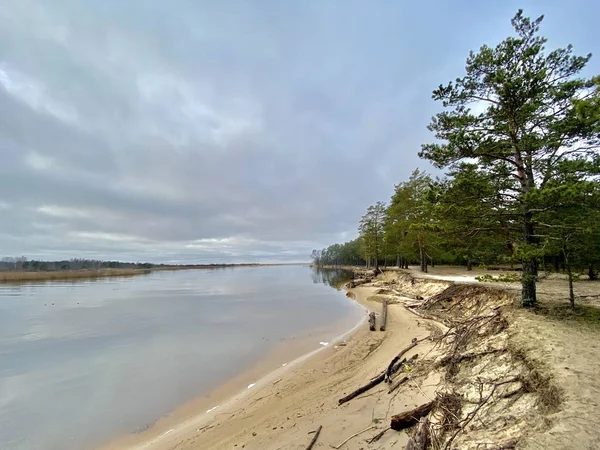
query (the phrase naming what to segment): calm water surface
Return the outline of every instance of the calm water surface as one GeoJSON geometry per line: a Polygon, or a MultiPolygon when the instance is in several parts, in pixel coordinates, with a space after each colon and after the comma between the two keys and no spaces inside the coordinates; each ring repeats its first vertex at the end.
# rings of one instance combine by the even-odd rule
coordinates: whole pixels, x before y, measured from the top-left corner
{"type": "MultiPolygon", "coordinates": [[[[164,272],[130,278],[18,285],[0,285],[0,449],[71,450],[89,448],[112,437],[142,429],[185,402],[214,388],[223,380],[234,375],[268,352],[275,343],[343,319],[355,323],[363,312],[340,292],[325,284],[339,281],[339,274],[318,273],[301,266],[265,267],[164,272]]],[[[345,330],[331,330],[332,338],[345,330]]]]}

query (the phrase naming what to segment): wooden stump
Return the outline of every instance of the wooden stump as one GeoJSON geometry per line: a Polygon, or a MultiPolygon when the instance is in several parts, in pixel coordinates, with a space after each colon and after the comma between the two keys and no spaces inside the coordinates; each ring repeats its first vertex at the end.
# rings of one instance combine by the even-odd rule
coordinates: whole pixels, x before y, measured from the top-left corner
{"type": "Polygon", "coordinates": [[[435,406],[435,402],[431,401],[412,410],[408,411],[392,416],[391,421],[390,427],[394,430],[399,431],[410,427],[418,423],[420,418],[428,415],[435,406]]]}
{"type": "Polygon", "coordinates": [[[426,416],[420,423],[415,433],[409,440],[406,446],[406,450],[426,450],[430,443],[430,430],[429,428],[430,424],[429,420],[426,416]]]}
{"type": "Polygon", "coordinates": [[[385,331],[386,327],[387,317],[387,301],[385,298],[382,302],[382,311],[381,318],[380,331],[385,331]]]}

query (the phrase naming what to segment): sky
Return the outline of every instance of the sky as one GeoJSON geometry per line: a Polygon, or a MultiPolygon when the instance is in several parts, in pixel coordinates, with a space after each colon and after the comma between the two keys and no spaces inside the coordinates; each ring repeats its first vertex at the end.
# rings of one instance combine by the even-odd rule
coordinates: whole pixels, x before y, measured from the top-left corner
{"type": "MultiPolygon", "coordinates": [[[[390,198],[394,184],[405,180],[416,167],[438,173],[417,155],[421,144],[433,139],[426,126],[440,107],[431,98],[432,89],[463,74],[467,53],[485,43],[492,46],[511,33],[510,19],[520,7],[529,16],[547,15],[542,27],[551,48],[572,43],[579,54],[598,51],[597,20],[600,4],[595,1],[483,1],[317,0],[194,1],[190,0],[2,0],[0,11],[0,256],[25,256],[38,259],[91,258],[175,263],[308,261],[311,250],[355,238],[358,219],[370,204],[390,198]]],[[[600,55],[589,63],[587,74],[600,74],[600,55]]]]}

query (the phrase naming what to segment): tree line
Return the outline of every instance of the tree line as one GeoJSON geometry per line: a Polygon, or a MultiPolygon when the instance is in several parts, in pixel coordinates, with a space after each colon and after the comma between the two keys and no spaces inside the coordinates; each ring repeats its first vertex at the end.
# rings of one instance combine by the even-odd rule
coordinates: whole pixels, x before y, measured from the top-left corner
{"type": "Polygon", "coordinates": [[[423,272],[432,264],[463,264],[469,270],[475,265],[511,264],[521,268],[522,306],[536,306],[536,285],[540,266],[546,270],[564,270],[568,275],[573,303],[572,282],[576,272],[586,272],[591,279],[596,278],[600,249],[600,76],[584,78],[581,74],[592,55],[576,56],[571,45],[548,52],[545,38],[538,34],[544,16],[531,20],[520,9],[512,20],[514,34],[494,47],[484,45],[467,56],[465,74],[433,91],[433,99],[441,103],[442,111],[432,118],[429,128],[435,135],[435,142],[422,145],[419,156],[445,172],[444,176],[435,178],[417,168],[408,179],[396,185],[391,200],[370,206],[358,223],[358,239],[344,244],[335,244],[311,255],[316,264],[363,264],[378,269],[382,263],[406,268],[408,264],[418,264],[423,272]]]}
{"type": "Polygon", "coordinates": [[[128,262],[75,258],[67,260],[47,261],[31,259],[31,260],[24,256],[19,257],[5,257],[0,260],[0,272],[17,271],[28,271],[35,272],[54,271],[77,270],[125,269],[139,269],[196,268],[223,268],[239,266],[256,266],[260,264],[156,264],[145,262],[128,262]]]}
{"type": "Polygon", "coordinates": [[[33,259],[31,260],[24,256],[19,257],[5,257],[0,260],[0,271],[49,271],[72,270],[89,270],[112,269],[148,269],[158,266],[150,263],[109,261],[75,258],[68,260],[46,261],[33,259]]]}

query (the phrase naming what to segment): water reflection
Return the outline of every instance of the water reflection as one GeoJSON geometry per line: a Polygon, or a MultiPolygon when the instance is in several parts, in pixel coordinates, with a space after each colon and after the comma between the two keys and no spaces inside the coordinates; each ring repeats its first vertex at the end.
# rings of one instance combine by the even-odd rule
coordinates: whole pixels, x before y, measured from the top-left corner
{"type": "Polygon", "coordinates": [[[324,268],[316,266],[311,266],[311,278],[314,284],[324,284],[333,287],[337,289],[341,289],[342,285],[353,278],[353,273],[351,270],[335,268],[324,268]]]}
{"type": "MultiPolygon", "coordinates": [[[[148,275],[117,279],[89,280],[76,283],[50,282],[42,284],[0,285],[0,449],[27,450],[80,450],[107,441],[112,437],[141,430],[192,398],[205,394],[270,352],[275,346],[322,329],[327,330],[324,340],[329,340],[345,331],[361,317],[362,310],[342,294],[331,289],[349,277],[341,271],[314,271],[311,284],[307,279],[308,268],[301,265],[210,270],[158,271],[148,275]]],[[[290,352],[290,360],[298,356],[290,352]]]]}

